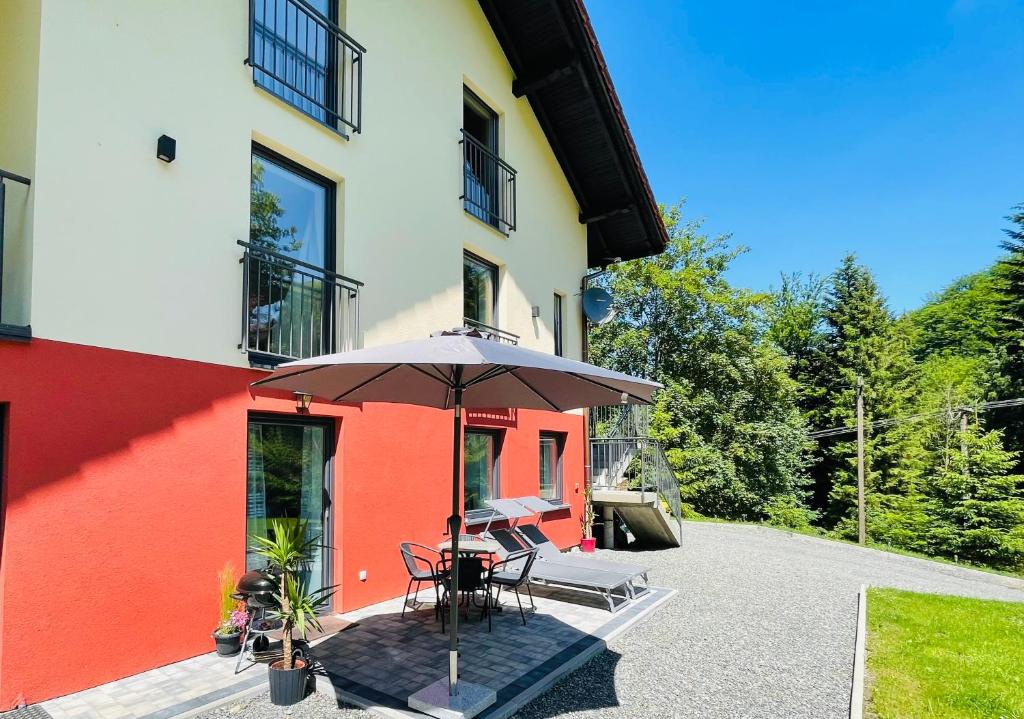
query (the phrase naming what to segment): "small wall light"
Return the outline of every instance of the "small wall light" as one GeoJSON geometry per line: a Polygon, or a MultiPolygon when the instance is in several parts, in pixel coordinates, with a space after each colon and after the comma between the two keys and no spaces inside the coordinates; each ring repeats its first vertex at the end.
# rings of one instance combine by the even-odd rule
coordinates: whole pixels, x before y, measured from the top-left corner
{"type": "Polygon", "coordinates": [[[295,392],[296,407],[296,411],[300,413],[308,413],[310,404],[312,399],[312,396],[308,394],[300,392],[295,392]]]}
{"type": "Polygon", "coordinates": [[[540,316],[540,306],[536,305],[535,305],[531,307],[532,315],[533,318],[539,318],[540,316]]]}
{"type": "Polygon", "coordinates": [[[176,140],[168,135],[162,135],[158,138],[157,149],[157,158],[169,164],[176,158],[176,140]]]}

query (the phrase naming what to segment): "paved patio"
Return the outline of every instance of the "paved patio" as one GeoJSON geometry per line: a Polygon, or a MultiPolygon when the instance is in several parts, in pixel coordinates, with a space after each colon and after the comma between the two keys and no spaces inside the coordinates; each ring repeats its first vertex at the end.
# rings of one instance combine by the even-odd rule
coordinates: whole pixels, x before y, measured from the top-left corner
{"type": "MultiPolygon", "coordinates": [[[[608,612],[602,599],[581,593],[534,588],[536,611],[528,614],[528,624],[523,627],[513,596],[501,596],[506,611],[493,617],[493,632],[488,633],[486,620],[478,622],[478,609],[460,624],[462,679],[494,688],[499,701],[480,716],[489,719],[508,716],[567,673],[573,671],[605,647],[606,643],[655,609],[676,592],[659,588],[614,614],[608,612]]],[[[434,620],[432,604],[426,603],[402,617],[400,598],[339,616],[358,625],[315,642],[312,651],[321,664],[316,671],[317,691],[334,695],[338,701],[360,706],[390,717],[424,717],[408,708],[409,694],[447,675],[447,638],[434,620]]],[[[161,719],[192,716],[225,702],[266,690],[266,670],[261,664],[234,675],[235,659],[207,654],[40,704],[53,719],[161,719]]]]}

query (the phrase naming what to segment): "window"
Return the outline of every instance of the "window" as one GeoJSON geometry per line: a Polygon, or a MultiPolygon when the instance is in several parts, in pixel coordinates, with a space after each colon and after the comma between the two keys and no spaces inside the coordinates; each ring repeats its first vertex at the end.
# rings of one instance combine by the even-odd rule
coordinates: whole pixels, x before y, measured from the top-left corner
{"type": "Polygon", "coordinates": [[[555,293],[553,297],[554,303],[553,331],[554,341],[554,354],[558,356],[563,356],[563,299],[562,295],[555,293]]]}
{"type": "Polygon", "coordinates": [[[539,466],[539,494],[540,498],[556,504],[562,503],[562,451],[564,443],[564,435],[553,433],[542,433],[540,437],[539,466]]]}
{"type": "Polygon", "coordinates": [[[465,511],[467,515],[479,510],[486,510],[485,500],[493,499],[499,497],[498,470],[500,447],[500,436],[497,432],[472,429],[466,429],[464,436],[464,495],[465,511]]]}
{"type": "Polygon", "coordinates": [[[497,327],[497,314],[498,268],[493,265],[470,253],[466,252],[464,256],[463,279],[464,301],[464,320],[468,326],[483,326],[484,329],[497,327]]]}
{"type": "Polygon", "coordinates": [[[464,131],[486,150],[495,155],[498,155],[498,119],[497,114],[469,89],[464,88],[464,103],[463,126],[464,131]]]}
{"type": "Polygon", "coordinates": [[[252,155],[249,253],[246,300],[248,325],[246,348],[257,356],[297,358],[313,356],[333,351],[333,290],[335,203],[334,183],[263,148],[255,147],[252,155]]]}
{"type": "Polygon", "coordinates": [[[253,67],[254,83],[313,119],[342,134],[347,127],[359,133],[361,120],[361,66],[364,49],[338,27],[338,0],[262,0],[251,5],[250,50],[249,64],[253,67]]]}
{"type": "MultiPolygon", "coordinates": [[[[322,537],[322,546],[300,575],[303,583],[312,591],[330,585],[329,562],[326,545],[331,544],[329,536],[330,481],[330,448],[334,438],[332,421],[299,420],[288,417],[251,417],[248,426],[246,528],[247,535],[268,536],[271,520],[282,520],[288,522],[307,521],[309,537],[322,537]]],[[[247,547],[246,570],[262,568],[266,562],[247,547]]]]}
{"type": "Polygon", "coordinates": [[[516,198],[515,181],[516,171],[499,156],[498,115],[472,92],[464,87],[464,98],[462,138],[464,177],[462,200],[467,213],[507,234],[515,229],[515,216],[516,198]]]}

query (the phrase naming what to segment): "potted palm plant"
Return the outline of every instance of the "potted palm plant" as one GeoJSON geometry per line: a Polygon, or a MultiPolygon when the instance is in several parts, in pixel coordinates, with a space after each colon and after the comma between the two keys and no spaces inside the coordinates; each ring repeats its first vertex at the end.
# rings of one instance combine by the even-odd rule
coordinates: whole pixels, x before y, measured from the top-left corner
{"type": "Polygon", "coordinates": [[[269,679],[271,700],[274,705],[285,706],[297,703],[304,697],[308,678],[308,660],[294,656],[293,630],[304,640],[309,629],[323,631],[316,614],[326,606],[334,592],[334,587],[327,587],[310,592],[297,576],[309,562],[315,549],[319,547],[319,537],[311,538],[307,536],[307,522],[287,522],[275,520],[270,523],[270,537],[250,536],[257,554],[266,560],[272,573],[277,574],[275,599],[278,606],[268,612],[271,617],[282,622],[282,658],[269,664],[269,679]]]}
{"type": "Polygon", "coordinates": [[[583,537],[581,541],[581,551],[591,553],[595,551],[596,541],[592,534],[593,526],[595,515],[593,510],[591,485],[589,481],[585,483],[583,512],[581,518],[581,522],[583,533],[583,537]]]}
{"type": "Polygon", "coordinates": [[[239,601],[234,597],[235,581],[235,574],[233,566],[229,563],[218,573],[220,608],[220,619],[217,627],[211,635],[214,640],[217,653],[222,656],[231,656],[237,654],[240,650],[240,635],[248,621],[248,614],[239,608],[239,601]]]}

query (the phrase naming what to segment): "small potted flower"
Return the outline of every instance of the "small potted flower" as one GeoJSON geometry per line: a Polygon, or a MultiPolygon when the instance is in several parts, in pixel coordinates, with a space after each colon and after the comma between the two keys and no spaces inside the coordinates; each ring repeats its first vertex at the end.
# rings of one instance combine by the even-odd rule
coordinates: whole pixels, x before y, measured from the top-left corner
{"type": "Polygon", "coordinates": [[[233,568],[229,563],[218,575],[220,591],[220,620],[217,627],[212,634],[215,644],[217,653],[222,656],[230,656],[235,655],[241,650],[240,636],[248,622],[250,616],[239,608],[239,603],[234,596],[235,581],[233,568]]]}

